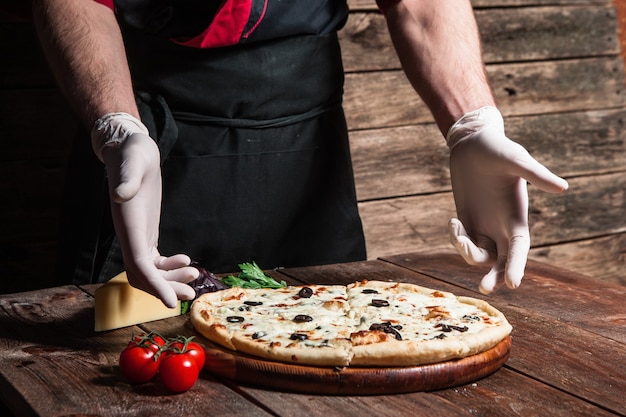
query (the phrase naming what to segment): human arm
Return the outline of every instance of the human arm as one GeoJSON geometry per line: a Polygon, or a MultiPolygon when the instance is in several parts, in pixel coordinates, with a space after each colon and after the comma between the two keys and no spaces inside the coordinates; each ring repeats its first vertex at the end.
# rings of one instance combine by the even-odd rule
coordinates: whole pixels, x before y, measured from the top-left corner
{"type": "Polygon", "coordinates": [[[530,245],[528,222],[528,200],[526,180],[544,191],[557,192],[567,190],[567,182],[555,175],[529,155],[523,147],[505,136],[503,122],[490,89],[483,65],[478,32],[470,1],[464,0],[379,0],[379,5],[385,14],[391,37],[407,77],[431,111],[450,148],[450,169],[458,219],[452,219],[449,226],[452,242],[467,262],[480,265],[492,265],[492,269],[483,278],[479,287],[482,293],[492,292],[498,282],[504,281],[512,289],[521,284],[530,245]]]}
{"type": "Polygon", "coordinates": [[[139,119],[121,33],[113,12],[108,8],[96,2],[83,0],[33,0],[33,17],[44,52],[61,89],[85,127],[90,129],[105,116],[120,113],[126,114],[125,118],[107,118],[109,127],[121,124],[126,126],[112,136],[111,131],[94,129],[92,134],[95,153],[105,163],[111,199],[111,207],[116,233],[121,243],[126,271],[131,284],[158,297],[168,306],[174,306],[177,298],[190,299],[196,294],[184,283],[196,277],[199,271],[189,266],[191,260],[185,255],[161,256],[157,250],[161,197],[161,174],[158,148],[139,119]]]}

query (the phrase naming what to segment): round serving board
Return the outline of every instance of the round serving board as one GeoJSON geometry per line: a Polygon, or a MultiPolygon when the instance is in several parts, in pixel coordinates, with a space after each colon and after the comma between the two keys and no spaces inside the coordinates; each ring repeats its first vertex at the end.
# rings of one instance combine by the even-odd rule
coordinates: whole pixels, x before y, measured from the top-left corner
{"type": "Polygon", "coordinates": [[[475,381],[494,372],[502,366],[509,357],[511,346],[510,336],[494,347],[482,353],[464,358],[426,365],[403,367],[319,367],[267,361],[220,347],[209,342],[205,342],[206,360],[205,369],[211,373],[234,381],[241,384],[282,391],[312,394],[337,395],[372,395],[402,393],[433,390],[452,387],[475,381]]]}

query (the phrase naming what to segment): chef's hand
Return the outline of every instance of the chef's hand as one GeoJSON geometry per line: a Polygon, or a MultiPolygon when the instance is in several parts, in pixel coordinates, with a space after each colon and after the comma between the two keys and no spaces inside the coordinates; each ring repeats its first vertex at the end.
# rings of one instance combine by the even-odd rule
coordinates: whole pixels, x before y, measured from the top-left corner
{"type": "Polygon", "coordinates": [[[120,242],[127,276],[130,284],[161,299],[166,306],[174,307],[179,299],[192,299],[196,296],[193,288],[185,284],[198,276],[198,271],[190,266],[191,260],[187,255],[180,254],[169,257],[162,256],[157,249],[159,230],[161,199],[161,182],[160,155],[157,145],[149,135],[146,127],[137,119],[127,113],[111,113],[98,120],[92,132],[92,145],[96,154],[105,164],[109,187],[112,214],[117,237],[120,242]]]}
{"type": "Polygon", "coordinates": [[[485,107],[465,115],[450,128],[446,138],[450,151],[450,171],[458,218],[449,220],[450,240],[467,263],[474,265],[492,265],[491,269],[481,280],[479,289],[482,294],[490,294],[503,280],[509,288],[516,288],[521,284],[530,246],[530,237],[528,225],[528,206],[527,181],[544,191],[553,193],[565,191],[569,184],[531,157],[525,148],[505,136],[502,116],[495,107],[485,107]]]}

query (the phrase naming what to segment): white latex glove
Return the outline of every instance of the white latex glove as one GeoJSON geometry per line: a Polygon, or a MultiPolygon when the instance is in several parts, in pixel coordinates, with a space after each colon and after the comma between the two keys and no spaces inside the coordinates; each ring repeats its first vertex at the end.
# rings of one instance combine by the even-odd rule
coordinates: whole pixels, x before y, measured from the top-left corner
{"type": "Polygon", "coordinates": [[[105,163],[108,180],[112,214],[117,237],[120,242],[127,276],[130,284],[161,299],[166,306],[174,307],[179,299],[192,299],[196,296],[193,288],[185,284],[198,276],[198,270],[189,266],[192,260],[186,255],[180,254],[169,257],[161,256],[157,248],[159,231],[161,200],[161,181],[160,158],[158,147],[154,141],[148,134],[147,128],[136,118],[126,113],[113,113],[105,116],[97,121],[91,135],[93,149],[99,159],[105,163]]]}
{"type": "Polygon", "coordinates": [[[503,119],[496,107],[485,107],[465,115],[450,128],[446,138],[450,151],[450,171],[458,218],[449,220],[450,240],[467,263],[474,265],[492,265],[491,269],[482,279],[479,286],[480,293],[490,294],[503,280],[509,288],[515,289],[521,284],[530,246],[530,237],[528,225],[528,206],[527,181],[545,192],[562,192],[568,188],[567,182],[554,174],[532,157],[525,148],[505,136],[503,119]]]}

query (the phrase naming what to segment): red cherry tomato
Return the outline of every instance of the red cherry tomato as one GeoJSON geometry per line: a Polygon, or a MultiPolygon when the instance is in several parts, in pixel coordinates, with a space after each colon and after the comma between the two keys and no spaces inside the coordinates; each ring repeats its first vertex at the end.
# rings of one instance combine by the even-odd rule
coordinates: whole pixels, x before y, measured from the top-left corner
{"type": "Polygon", "coordinates": [[[165,346],[166,342],[165,338],[158,334],[151,332],[152,333],[145,334],[143,333],[136,335],[129,341],[128,346],[135,345],[141,345],[145,347],[149,347],[151,349],[155,352],[158,352],[161,348],[165,346]]]}
{"type": "Polygon", "coordinates": [[[203,348],[200,344],[191,341],[193,337],[189,338],[180,336],[175,339],[170,340],[163,350],[164,356],[159,370],[161,379],[164,385],[170,390],[176,392],[181,392],[186,391],[194,385],[198,377],[204,366],[205,360],[205,353],[203,348]]]}
{"type": "Polygon", "coordinates": [[[192,356],[184,353],[168,353],[163,359],[159,369],[160,378],[164,385],[170,390],[177,393],[183,392],[188,390],[194,385],[198,378],[199,374],[199,370],[195,361],[192,356]]]}
{"type": "Polygon", "coordinates": [[[181,339],[171,343],[168,350],[167,349],[168,354],[174,353],[181,354],[187,354],[194,362],[199,372],[203,369],[206,360],[204,348],[199,344],[195,342],[191,342],[190,339],[181,338],[181,339]]]}
{"type": "Polygon", "coordinates": [[[159,367],[159,360],[155,357],[156,353],[148,347],[143,347],[139,345],[130,345],[123,350],[119,359],[119,365],[122,373],[129,382],[138,384],[148,382],[157,374],[159,367]]]}
{"type": "Polygon", "coordinates": [[[120,370],[126,379],[131,383],[138,384],[147,382],[154,378],[159,369],[161,358],[160,351],[165,344],[165,339],[160,336],[153,333],[147,334],[140,334],[133,337],[129,342],[127,346],[121,353],[119,359],[119,364],[120,370]]]}

